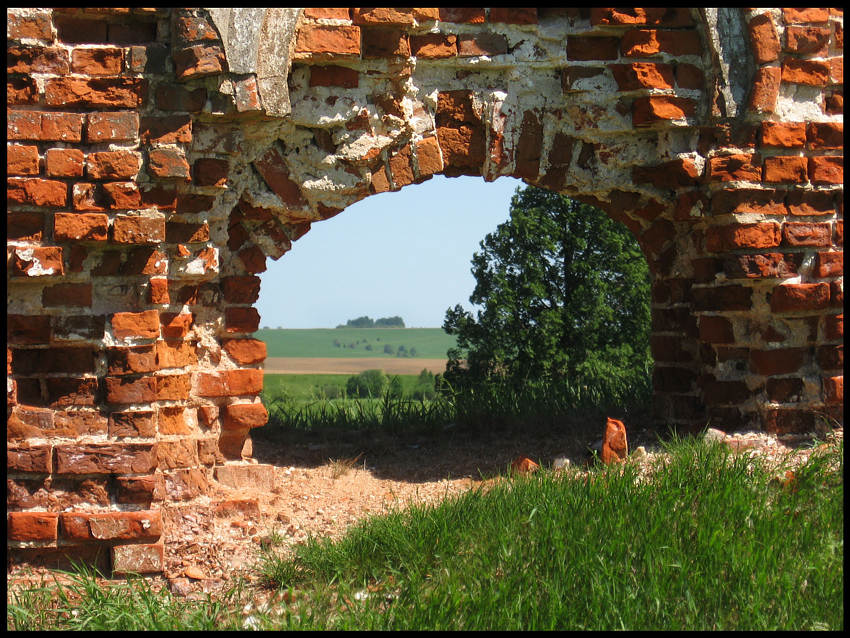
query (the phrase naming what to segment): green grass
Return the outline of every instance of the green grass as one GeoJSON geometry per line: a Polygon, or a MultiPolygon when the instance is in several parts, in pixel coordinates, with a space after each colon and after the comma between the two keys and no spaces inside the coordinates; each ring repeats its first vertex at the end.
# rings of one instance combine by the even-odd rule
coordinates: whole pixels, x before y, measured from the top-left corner
{"type": "MultiPolygon", "coordinates": [[[[333,386],[341,390],[345,388],[347,380],[354,375],[344,374],[269,374],[264,374],[263,394],[271,400],[282,395],[286,395],[297,401],[307,401],[322,397],[322,392],[327,395],[327,388],[333,386]]],[[[416,385],[418,375],[390,375],[398,376],[401,381],[403,390],[409,393],[416,385]]]]}
{"type": "MultiPolygon", "coordinates": [[[[263,549],[256,568],[270,585],[287,591],[287,599],[268,612],[251,612],[253,624],[262,629],[375,629],[478,630],[501,629],[776,630],[843,629],[843,443],[813,455],[787,488],[772,479],[777,472],[744,455],[732,455],[726,447],[694,439],[669,441],[670,463],[657,463],[649,480],[641,481],[633,464],[595,469],[588,474],[542,472],[495,482],[490,490],[473,490],[433,506],[418,506],[365,520],[336,542],[317,538],[295,548],[294,556],[279,558],[273,549],[263,549]]],[[[231,593],[229,616],[207,602],[174,604],[168,595],[104,594],[84,585],[77,616],[59,599],[13,594],[7,613],[7,628],[22,630],[53,628],[123,629],[180,627],[186,629],[228,628],[243,623],[240,598],[231,593]]]]}
{"type": "Polygon", "coordinates": [[[350,328],[328,329],[274,329],[262,328],[255,333],[256,338],[266,342],[269,357],[292,357],[347,358],[370,357],[383,358],[393,355],[384,354],[384,345],[391,345],[396,351],[400,345],[408,349],[416,348],[416,358],[446,358],[447,349],[455,346],[455,337],[448,335],[440,328],[350,328]],[[340,347],[333,346],[335,340],[340,342],[340,347]],[[366,345],[371,345],[372,350],[367,350],[366,345]]]}

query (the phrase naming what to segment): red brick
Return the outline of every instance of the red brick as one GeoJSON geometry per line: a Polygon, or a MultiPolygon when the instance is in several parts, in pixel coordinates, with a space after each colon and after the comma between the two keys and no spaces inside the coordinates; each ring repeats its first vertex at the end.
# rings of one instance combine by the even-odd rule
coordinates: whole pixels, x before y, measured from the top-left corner
{"type": "Polygon", "coordinates": [[[179,178],[185,181],[190,181],[190,169],[183,150],[177,149],[157,148],[159,149],[152,149],[148,154],[148,167],[151,174],[156,177],[163,178],[179,178]]]}
{"type": "Polygon", "coordinates": [[[7,447],[7,468],[9,473],[25,473],[48,474],[51,472],[52,464],[52,449],[50,445],[37,445],[18,448],[7,447]]]}
{"type": "Polygon", "coordinates": [[[762,123],[761,134],[761,142],[763,146],[771,146],[787,148],[798,147],[802,147],[806,141],[806,126],[805,122],[772,122],[768,121],[762,123]]]}
{"type": "Polygon", "coordinates": [[[237,111],[241,113],[243,112],[258,111],[262,110],[262,106],[259,92],[259,88],[256,77],[251,76],[244,79],[233,81],[234,97],[237,111]]]}
{"type": "Polygon", "coordinates": [[[231,404],[224,407],[222,418],[222,428],[229,430],[239,430],[260,427],[266,424],[268,417],[268,413],[265,407],[262,403],[252,403],[250,404],[231,404]]]}
{"type": "Polygon", "coordinates": [[[828,192],[808,191],[791,191],[787,197],[787,204],[789,212],[793,215],[803,216],[818,215],[831,215],[835,213],[836,208],[832,193],[828,192]]]}
{"type": "Polygon", "coordinates": [[[7,217],[6,233],[8,240],[27,241],[38,242],[42,241],[44,234],[44,214],[39,212],[8,212],[7,217]]]}
{"type": "Polygon", "coordinates": [[[781,80],[781,69],[777,67],[763,67],[756,70],[750,97],[749,108],[758,112],[771,113],[775,110],[778,97],[781,80]]]}
{"type": "Polygon", "coordinates": [[[54,14],[54,20],[60,40],[67,43],[93,43],[106,42],[107,38],[107,23],[101,20],[81,18],[54,14]]]}
{"type": "Polygon", "coordinates": [[[45,91],[45,104],[49,106],[59,106],[67,108],[85,107],[94,108],[112,107],[117,108],[129,108],[134,109],[142,106],[147,95],[147,80],[132,78],[94,78],[90,79],[76,78],[56,78],[46,80],[45,91]]]}
{"type": "Polygon", "coordinates": [[[808,158],[808,174],[810,181],[814,184],[843,184],[843,157],[822,156],[808,158]]]}
{"type": "Polygon", "coordinates": [[[76,512],[64,512],[60,514],[61,519],[62,537],[65,539],[81,541],[96,540],[156,540],[162,535],[161,513],[158,509],[149,511],[84,513],[76,512]]]}
{"type": "Polygon", "coordinates": [[[805,411],[796,407],[794,408],[774,409],[765,411],[763,419],[764,427],[766,432],[777,435],[793,433],[810,433],[814,431],[815,415],[810,411],[805,411]]]}
{"type": "Polygon", "coordinates": [[[28,46],[8,46],[7,51],[7,73],[21,73],[25,74],[40,73],[59,75],[66,75],[69,71],[68,55],[66,50],[58,47],[28,46]]]}
{"type": "Polygon", "coordinates": [[[839,315],[824,317],[824,334],[827,339],[834,340],[843,339],[843,314],[839,315]]]}
{"type": "Polygon", "coordinates": [[[253,395],[258,394],[262,391],[263,381],[263,370],[250,369],[238,370],[223,371],[216,373],[207,373],[203,372],[197,374],[197,396],[207,397],[253,395]]]}
{"type": "Polygon", "coordinates": [[[699,319],[699,336],[700,340],[706,343],[735,343],[733,328],[730,320],[719,316],[701,316],[699,319]]]}
{"type": "Polygon", "coordinates": [[[266,344],[262,341],[254,339],[230,339],[223,342],[223,349],[234,361],[240,365],[248,365],[262,362],[266,359],[267,353],[267,349],[266,344]]]}
{"type": "Polygon", "coordinates": [[[780,52],[780,42],[773,22],[769,15],[764,14],[753,17],[748,24],[748,28],[753,51],[756,63],[761,64],[777,60],[780,52]]]}
{"type": "Polygon", "coordinates": [[[350,8],[321,8],[313,7],[303,9],[303,17],[311,19],[319,19],[326,18],[333,19],[350,20],[350,8]]]}
{"type": "Polygon", "coordinates": [[[13,275],[34,277],[32,276],[64,275],[64,268],[61,247],[30,247],[26,248],[16,248],[12,256],[11,263],[7,262],[9,269],[13,275]]]}
{"type": "Polygon", "coordinates": [[[761,168],[758,164],[759,156],[751,154],[737,154],[709,158],[708,174],[711,181],[744,181],[761,182],[762,173],[761,168]]]}
{"type": "Polygon", "coordinates": [[[203,88],[198,88],[193,90],[189,90],[183,87],[171,85],[165,83],[159,85],[156,90],[156,101],[158,108],[167,111],[179,111],[198,112],[203,109],[207,99],[207,91],[203,88]]]}
{"type": "Polygon", "coordinates": [[[83,163],[84,157],[82,152],[76,149],[51,149],[46,152],[45,156],[46,174],[50,177],[81,177],[83,174],[83,163]]]}
{"type": "Polygon", "coordinates": [[[176,30],[176,35],[181,39],[188,42],[201,41],[212,41],[219,40],[219,35],[211,23],[206,19],[188,15],[178,16],[175,22],[176,30]]]}
{"type": "Polygon", "coordinates": [[[85,116],[80,114],[46,112],[38,111],[26,111],[10,110],[7,114],[7,140],[28,140],[77,142],[81,140],[82,128],[85,116]]]}
{"type": "Polygon", "coordinates": [[[635,167],[631,176],[636,183],[650,183],[659,188],[670,189],[696,185],[700,176],[699,171],[694,162],[689,158],[682,158],[651,167],[635,167]]]}
{"type": "Polygon", "coordinates": [[[843,148],[843,123],[822,123],[812,122],[808,124],[807,140],[811,148],[821,148],[838,149],[843,148]]]}
{"type": "Polygon", "coordinates": [[[642,57],[649,56],[662,52],[677,56],[682,55],[699,55],[702,51],[702,45],[698,34],[694,31],[685,31],[656,29],[633,29],[625,33],[622,39],[621,50],[624,56],[631,57],[642,57]]]}
{"type": "Polygon", "coordinates": [[[828,404],[838,403],[839,404],[843,403],[843,375],[840,376],[826,377],[822,379],[823,383],[823,392],[824,402],[828,404]]]}
{"type": "Polygon", "coordinates": [[[843,84],[843,56],[839,57],[834,57],[829,59],[828,62],[830,70],[830,84],[843,84]]]}
{"type": "Polygon", "coordinates": [[[757,374],[767,376],[787,374],[797,372],[804,363],[807,350],[803,348],[785,348],[787,349],[764,350],[750,350],[750,369],[757,374]]]}
{"type": "Polygon", "coordinates": [[[14,40],[19,40],[25,38],[53,41],[52,29],[49,10],[42,10],[37,13],[31,13],[24,15],[19,14],[12,11],[7,11],[7,38],[14,40]]]}
{"type": "Polygon", "coordinates": [[[783,21],[787,24],[812,23],[817,23],[826,22],[829,18],[829,10],[824,8],[782,8],[783,21]]]}
{"type": "Polygon", "coordinates": [[[186,80],[199,78],[222,73],[225,65],[225,54],[222,48],[216,45],[209,46],[200,44],[181,49],[172,56],[178,80],[186,80]]]}
{"type": "Polygon", "coordinates": [[[186,409],[182,407],[161,407],[158,412],[158,430],[160,434],[179,434],[183,435],[192,434],[192,426],[187,422],[186,415],[186,409]]]}
{"type": "Polygon", "coordinates": [[[158,305],[165,304],[170,304],[170,298],[168,288],[168,283],[166,278],[151,278],[148,288],[148,300],[150,304],[158,305]]]}
{"type": "Polygon", "coordinates": [[[55,446],[56,474],[136,474],[147,473],[155,469],[155,445],[148,443],[94,444],[69,443],[55,446]]]}
{"type": "Polygon", "coordinates": [[[413,168],[411,163],[412,157],[411,145],[409,143],[401,149],[388,160],[395,188],[397,189],[414,182],[413,168]]]}
{"type": "Polygon", "coordinates": [[[95,364],[94,359],[94,351],[88,347],[60,347],[54,346],[47,350],[34,348],[17,348],[13,350],[12,370],[16,374],[26,375],[51,372],[58,373],[93,373],[95,364]]]}
{"type": "Polygon", "coordinates": [[[567,36],[567,60],[614,60],[619,57],[620,39],[616,37],[572,36],[567,36]]]}
{"type": "Polygon", "coordinates": [[[210,237],[208,222],[198,223],[181,223],[172,221],[167,223],[166,232],[166,241],[174,243],[196,243],[209,241],[210,237]]]}
{"type": "Polygon", "coordinates": [[[169,374],[161,375],[156,377],[156,396],[157,400],[166,400],[185,401],[190,398],[191,382],[191,374],[169,374]]]}
{"type": "Polygon", "coordinates": [[[177,143],[188,143],[192,141],[192,121],[190,116],[174,114],[166,117],[143,117],[140,122],[139,133],[142,142],[147,143],[159,142],[164,144],[177,143]]]}
{"type": "Polygon", "coordinates": [[[37,175],[39,172],[39,154],[37,146],[28,146],[13,144],[7,144],[7,175],[37,175]]]}
{"type": "Polygon", "coordinates": [[[393,25],[412,26],[414,21],[411,9],[373,8],[353,8],[351,18],[354,24],[359,25],[393,25]]]}
{"type": "Polygon", "coordinates": [[[45,382],[48,396],[48,404],[54,407],[71,406],[92,406],[96,403],[98,388],[98,379],[94,378],[47,378],[45,382]]]}
{"type": "Polygon", "coordinates": [[[149,410],[139,411],[113,412],[109,418],[109,428],[108,430],[110,438],[141,437],[151,438],[155,436],[157,431],[154,411],[149,410]]]}
{"type": "Polygon", "coordinates": [[[47,307],[58,306],[70,306],[91,307],[92,301],[92,284],[88,283],[80,284],[66,283],[44,288],[42,294],[42,304],[47,307]]]}
{"type": "Polygon", "coordinates": [[[822,252],[817,254],[817,262],[816,273],[818,277],[824,277],[841,276],[843,273],[843,252],[822,252]]]}
{"type": "Polygon", "coordinates": [[[134,209],[142,207],[141,195],[135,182],[114,182],[102,184],[102,187],[107,199],[110,209],[134,209]]]}
{"type": "Polygon", "coordinates": [[[46,344],[50,338],[50,317],[43,315],[25,315],[7,314],[7,337],[8,343],[21,344],[46,344]]]}
{"type": "Polygon", "coordinates": [[[166,225],[164,216],[145,216],[137,214],[129,214],[125,215],[116,215],[113,224],[113,242],[128,244],[155,244],[165,240],[165,231],[166,225]]]}
{"type": "Polygon", "coordinates": [[[789,312],[809,310],[819,310],[827,307],[829,300],[829,283],[816,283],[814,284],[788,284],[775,287],[770,299],[771,312],[789,312]]]}
{"type": "Polygon", "coordinates": [[[12,77],[7,79],[7,105],[35,104],[38,100],[38,88],[34,78],[30,77],[12,77]]]}
{"type": "Polygon", "coordinates": [[[94,179],[110,179],[133,178],[138,174],[140,163],[140,157],[137,152],[129,151],[106,151],[90,153],[87,158],[86,165],[89,178],[94,179]]]}
{"type": "Polygon", "coordinates": [[[101,212],[105,210],[108,205],[103,189],[102,185],[98,184],[84,183],[75,183],[72,188],[72,200],[74,209],[80,211],[96,211],[101,212]]]}
{"type": "Polygon", "coordinates": [[[123,63],[123,50],[119,48],[75,48],[72,54],[72,72],[87,75],[116,75],[121,72],[123,63]]]}
{"type": "Polygon", "coordinates": [[[156,350],[153,345],[144,345],[129,347],[113,347],[107,349],[107,374],[114,375],[136,374],[156,371],[158,368],[157,363],[156,350]]]}
{"type": "Polygon", "coordinates": [[[116,545],[111,547],[112,568],[113,574],[123,574],[132,573],[136,574],[153,573],[162,573],[165,564],[163,544],[135,544],[126,545],[116,545]]]}
{"type": "Polygon", "coordinates": [[[199,186],[207,186],[226,187],[227,179],[229,172],[229,164],[227,160],[211,158],[202,158],[195,161],[194,166],[194,182],[199,186]]]}
{"type": "Polygon", "coordinates": [[[728,285],[703,288],[693,288],[691,292],[693,299],[694,311],[732,311],[736,310],[749,311],[752,306],[752,289],[741,285],[728,285]]]}
{"type": "Polygon", "coordinates": [[[333,65],[325,66],[311,66],[309,87],[322,86],[333,86],[345,88],[358,88],[359,73],[356,69],[352,69],[333,65]]]}
{"type": "Polygon", "coordinates": [[[808,181],[807,170],[807,159],[803,157],[789,156],[765,157],[764,164],[763,181],[770,183],[797,183],[808,181]]]}
{"type": "Polygon", "coordinates": [[[325,57],[348,56],[356,56],[360,54],[360,28],[356,26],[336,25],[313,25],[305,24],[300,27],[296,36],[295,53],[306,53],[325,57]]]}
{"type": "Polygon", "coordinates": [[[485,22],[485,12],[483,8],[439,8],[439,20],[445,22],[480,24],[485,22]]]}
{"type": "Polygon", "coordinates": [[[170,338],[182,338],[186,336],[191,329],[193,321],[193,314],[189,313],[162,313],[160,318],[161,322],[162,337],[167,339],[170,338]]]}
{"type": "Polygon", "coordinates": [[[620,90],[624,91],[648,88],[673,88],[674,79],[672,66],[668,64],[660,64],[644,62],[636,62],[628,64],[619,64],[609,65],[620,90]]]}
{"type": "Polygon", "coordinates": [[[538,21],[537,8],[517,8],[495,7],[490,9],[488,20],[491,23],[522,24],[537,24],[538,21]]]}
{"type": "Polygon", "coordinates": [[[156,377],[144,377],[136,378],[121,376],[119,377],[105,377],[104,382],[106,393],[106,399],[107,403],[120,404],[149,403],[157,399],[156,392],[156,377]]]}
{"type": "Polygon", "coordinates": [[[804,84],[814,86],[825,86],[829,83],[830,73],[830,68],[829,63],[825,62],[809,60],[801,60],[789,58],[783,61],[782,68],[782,81],[788,83],[793,83],[804,84]]]}
{"type": "Polygon", "coordinates": [[[457,42],[457,51],[459,56],[469,57],[470,56],[490,56],[504,54],[507,52],[507,39],[503,34],[485,33],[474,34],[459,34],[457,42]]]}
{"type": "Polygon", "coordinates": [[[420,176],[426,176],[438,173],[442,170],[443,166],[437,138],[433,137],[428,137],[416,143],[416,153],[420,176]]]}
{"type": "Polygon", "coordinates": [[[113,315],[111,320],[113,331],[113,335],[117,338],[155,338],[159,336],[159,332],[160,324],[158,311],[154,310],[139,312],[120,312],[113,315]]]}
{"type": "Polygon", "coordinates": [[[439,59],[457,56],[457,36],[453,34],[430,33],[410,37],[410,43],[412,54],[418,58],[427,59],[439,59]]]}
{"type": "Polygon", "coordinates": [[[7,519],[8,527],[8,539],[12,541],[45,541],[49,542],[57,540],[58,518],[60,514],[45,512],[10,512],[7,519]]]}
{"type": "Polygon", "coordinates": [[[632,119],[634,127],[652,124],[659,121],[676,120],[693,116],[695,111],[695,102],[691,99],[672,96],[654,96],[650,97],[643,97],[635,99],[632,106],[632,119]]]}
{"type": "Polygon", "coordinates": [[[254,307],[249,308],[231,307],[225,309],[225,330],[229,333],[242,333],[240,332],[250,333],[255,332],[259,327],[260,315],[254,307]]]}
{"type": "Polygon", "coordinates": [[[258,300],[260,289],[260,278],[255,276],[230,276],[222,279],[222,290],[225,303],[248,304],[253,303],[258,300]]]}
{"type": "Polygon", "coordinates": [[[298,184],[290,179],[290,175],[283,156],[276,146],[272,146],[258,159],[253,164],[271,190],[281,198],[286,205],[301,207],[306,204],[298,184]]]}
{"type": "Polygon", "coordinates": [[[789,222],[783,223],[783,241],[785,245],[792,246],[828,246],[831,244],[830,233],[831,229],[829,223],[789,222]]]}
{"type": "Polygon", "coordinates": [[[181,341],[158,341],[156,348],[156,360],[159,367],[163,369],[172,368],[179,368],[196,365],[198,360],[192,343],[181,341]]]}
{"type": "Polygon", "coordinates": [[[816,353],[817,362],[824,370],[843,369],[843,344],[841,345],[827,345],[818,347],[816,353]]]}
{"type": "Polygon", "coordinates": [[[679,88],[696,89],[703,89],[705,85],[705,77],[703,71],[698,67],[694,65],[681,63],[676,65],[675,71],[676,83],[679,88]]]}
{"type": "Polygon", "coordinates": [[[7,202],[11,204],[25,204],[35,206],[65,206],[67,202],[67,185],[63,182],[33,178],[8,178],[7,183],[7,202]]]}
{"type": "Polygon", "coordinates": [[[786,40],[785,51],[797,54],[808,54],[823,55],[826,51],[826,47],[830,37],[831,31],[830,26],[788,26],[785,31],[786,40]]]}

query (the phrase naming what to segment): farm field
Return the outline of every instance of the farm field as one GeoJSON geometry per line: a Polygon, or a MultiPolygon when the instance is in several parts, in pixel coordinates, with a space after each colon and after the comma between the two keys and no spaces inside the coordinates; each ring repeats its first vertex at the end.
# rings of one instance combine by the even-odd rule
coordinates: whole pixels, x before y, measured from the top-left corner
{"type": "MultiPolygon", "coordinates": [[[[264,374],[263,391],[266,396],[272,398],[279,396],[283,390],[296,400],[310,400],[316,398],[316,390],[320,388],[327,388],[331,386],[336,386],[342,391],[351,375],[347,374],[270,374],[264,374]]],[[[407,375],[398,375],[405,393],[411,391],[416,385],[418,375],[411,374],[407,375]]]]}
{"type": "Polygon", "coordinates": [[[350,375],[359,373],[369,369],[380,369],[389,375],[415,375],[426,369],[436,374],[445,372],[446,359],[370,357],[358,358],[291,357],[268,357],[265,362],[265,375],[350,375]]]}
{"type": "Polygon", "coordinates": [[[266,343],[269,358],[288,357],[311,358],[380,358],[404,360],[409,359],[445,359],[448,348],[455,347],[456,339],[439,328],[349,328],[327,329],[276,329],[262,328],[255,333],[256,337],[266,343]],[[405,356],[397,356],[400,350],[405,356]]]}

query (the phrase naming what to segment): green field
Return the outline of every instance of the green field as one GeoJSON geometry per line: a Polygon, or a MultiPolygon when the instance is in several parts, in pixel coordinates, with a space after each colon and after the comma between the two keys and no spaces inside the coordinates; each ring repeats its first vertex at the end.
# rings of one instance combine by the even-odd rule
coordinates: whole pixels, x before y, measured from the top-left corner
{"type": "MultiPolygon", "coordinates": [[[[333,393],[327,391],[329,387],[336,386],[341,390],[345,388],[347,380],[353,375],[292,374],[283,375],[279,374],[264,374],[263,392],[265,396],[272,400],[284,393],[296,401],[306,401],[321,398],[323,390],[325,396],[333,393]]],[[[417,375],[397,375],[401,381],[403,390],[409,393],[417,384],[417,375]]],[[[379,363],[375,368],[380,368],[379,363]]]]}
{"type": "Polygon", "coordinates": [[[401,346],[407,354],[414,350],[416,358],[446,358],[447,349],[455,346],[456,340],[439,328],[349,328],[327,329],[276,329],[262,328],[256,332],[256,337],[266,343],[269,357],[357,358],[366,357],[384,358],[396,356],[401,346]],[[385,352],[385,346],[390,346],[392,354],[385,352]]]}

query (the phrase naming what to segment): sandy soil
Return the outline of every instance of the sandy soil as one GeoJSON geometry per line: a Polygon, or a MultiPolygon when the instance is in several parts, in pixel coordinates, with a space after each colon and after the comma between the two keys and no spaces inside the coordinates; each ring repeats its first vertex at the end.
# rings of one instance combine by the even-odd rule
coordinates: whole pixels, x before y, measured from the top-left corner
{"type": "Polygon", "coordinates": [[[418,374],[425,368],[434,373],[444,373],[447,359],[407,358],[324,358],[270,357],[265,360],[265,372],[271,374],[356,374],[371,369],[381,369],[388,374],[418,374]]]}

